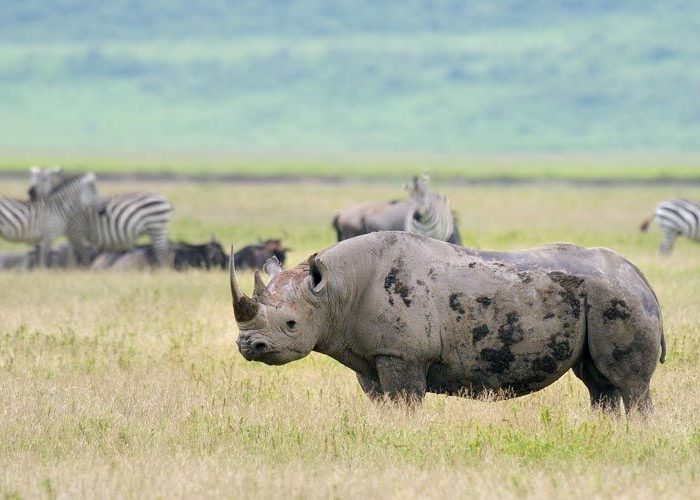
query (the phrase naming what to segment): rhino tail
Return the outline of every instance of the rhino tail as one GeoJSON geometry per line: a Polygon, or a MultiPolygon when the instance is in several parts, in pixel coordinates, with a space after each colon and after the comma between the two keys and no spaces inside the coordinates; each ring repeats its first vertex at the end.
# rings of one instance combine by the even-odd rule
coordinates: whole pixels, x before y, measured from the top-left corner
{"type": "Polygon", "coordinates": [[[661,348],[660,363],[664,363],[666,359],[667,348],[664,333],[662,328],[661,337],[661,342],[660,340],[661,345],[661,348]]]}

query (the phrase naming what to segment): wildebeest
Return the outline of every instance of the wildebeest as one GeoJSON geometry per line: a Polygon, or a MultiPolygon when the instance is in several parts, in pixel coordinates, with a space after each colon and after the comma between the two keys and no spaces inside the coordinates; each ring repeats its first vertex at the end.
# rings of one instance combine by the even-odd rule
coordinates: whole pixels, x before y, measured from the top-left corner
{"type": "Polygon", "coordinates": [[[347,239],[360,235],[380,231],[409,231],[441,239],[456,244],[462,244],[456,218],[449,208],[449,204],[443,196],[428,190],[428,176],[414,177],[412,184],[408,187],[411,197],[407,200],[394,200],[386,202],[381,201],[362,203],[348,207],[335,216],[332,222],[338,242],[347,239]],[[441,221],[442,217],[434,217],[437,211],[439,216],[441,211],[446,211],[447,220],[441,221]],[[435,211],[435,206],[443,209],[435,211]],[[447,226],[447,231],[442,229],[447,226]]]}
{"type": "Polygon", "coordinates": [[[291,249],[285,248],[281,239],[269,239],[260,243],[246,246],[235,252],[234,259],[234,264],[237,269],[262,269],[268,258],[276,257],[282,266],[286,260],[286,253],[291,249]]]}
{"type": "Polygon", "coordinates": [[[355,371],[363,389],[371,398],[387,395],[394,399],[421,400],[426,392],[470,396],[495,391],[504,398],[525,395],[550,385],[571,368],[588,388],[592,406],[616,411],[621,398],[627,411],[649,412],[652,407],[649,384],[658,362],[666,357],[660,307],[656,296],[639,269],[612,250],[559,244],[512,252],[475,251],[406,232],[379,232],[352,238],[310,256],[307,262],[284,272],[274,266],[267,286],[256,271],[254,293],[250,298],[241,291],[232,266],[230,276],[234,315],[239,328],[238,347],[245,359],[276,365],[299,359],[314,351],[329,355],[355,371]]]}
{"type": "MultiPolygon", "coordinates": [[[[229,258],[218,241],[213,237],[209,242],[202,244],[192,244],[184,242],[172,242],[170,246],[173,254],[172,268],[179,271],[192,268],[205,269],[210,269],[214,268],[225,269],[228,264],[229,258]]],[[[115,270],[137,270],[157,267],[159,263],[157,257],[157,253],[152,245],[141,245],[122,252],[101,252],[91,265],[91,269],[96,270],[110,269],[115,270]]]]}
{"type": "MultiPolygon", "coordinates": [[[[0,269],[31,270],[39,266],[39,249],[36,247],[27,252],[17,252],[0,254],[0,269]]],[[[75,264],[72,258],[70,247],[66,244],[57,246],[51,248],[48,254],[47,267],[52,268],[68,268],[75,264]]]]}

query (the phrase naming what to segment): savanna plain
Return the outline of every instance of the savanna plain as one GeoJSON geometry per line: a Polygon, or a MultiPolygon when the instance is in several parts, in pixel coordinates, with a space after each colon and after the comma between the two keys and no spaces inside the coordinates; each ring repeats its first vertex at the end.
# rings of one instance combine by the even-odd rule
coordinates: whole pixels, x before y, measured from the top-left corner
{"type": "MultiPolygon", "coordinates": [[[[700,246],[680,239],[672,256],[663,259],[656,251],[662,235],[655,225],[647,235],[637,229],[659,200],[679,196],[700,199],[700,186],[628,186],[586,187],[562,182],[512,186],[435,183],[435,188],[446,193],[459,216],[464,245],[485,249],[513,249],[560,241],[613,248],[640,266],[661,299],[668,350],[667,363],[659,365],[651,383],[656,409],[650,419],[613,417],[590,410],[585,386],[570,373],[539,393],[507,401],[477,400],[428,395],[422,408],[370,403],[361,391],[352,372],[328,358],[315,354],[280,368],[247,362],[237,353],[227,274],[223,271],[122,273],[73,271],[7,272],[0,274],[0,495],[6,498],[144,497],[439,498],[555,497],[680,498],[700,497],[700,326],[700,246]]],[[[330,218],[341,208],[356,201],[403,197],[400,180],[359,183],[102,183],[103,193],[149,188],[166,193],[176,208],[171,237],[199,243],[214,233],[225,246],[281,236],[291,249],[290,266],[335,241],[330,218]]],[[[22,196],[27,185],[18,181],[2,181],[2,194],[22,196]]],[[[252,274],[239,275],[246,290],[252,290],[252,274]]],[[[2,251],[17,248],[1,242],[2,251]]]]}

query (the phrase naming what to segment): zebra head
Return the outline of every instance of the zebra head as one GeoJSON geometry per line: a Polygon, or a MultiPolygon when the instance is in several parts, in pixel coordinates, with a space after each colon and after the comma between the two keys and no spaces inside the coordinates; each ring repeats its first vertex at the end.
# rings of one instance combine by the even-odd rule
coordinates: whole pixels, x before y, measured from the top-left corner
{"type": "Polygon", "coordinates": [[[97,204],[100,199],[96,183],[96,177],[94,173],[89,173],[65,178],[61,183],[56,186],[45,196],[32,201],[31,203],[35,205],[43,203],[46,207],[59,207],[64,211],[79,210],[97,204]]]}
{"type": "Polygon", "coordinates": [[[50,168],[43,168],[33,165],[30,169],[30,185],[28,192],[30,200],[34,201],[40,198],[44,198],[49,195],[52,191],[66,180],[67,176],[62,167],[58,166],[54,166],[50,168]]]}

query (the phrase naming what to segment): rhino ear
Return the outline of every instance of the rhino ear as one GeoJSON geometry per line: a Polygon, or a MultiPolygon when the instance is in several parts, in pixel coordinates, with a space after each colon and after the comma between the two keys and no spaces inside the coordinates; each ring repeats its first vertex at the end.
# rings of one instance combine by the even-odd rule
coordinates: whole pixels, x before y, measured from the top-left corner
{"type": "Polygon", "coordinates": [[[271,258],[268,258],[263,266],[263,268],[272,279],[276,274],[282,271],[281,265],[277,257],[273,255],[271,258]]]}
{"type": "Polygon", "coordinates": [[[311,291],[316,294],[320,293],[326,285],[328,281],[328,267],[317,257],[317,253],[309,257],[308,261],[311,283],[310,282],[311,291]]]}

